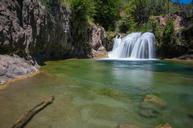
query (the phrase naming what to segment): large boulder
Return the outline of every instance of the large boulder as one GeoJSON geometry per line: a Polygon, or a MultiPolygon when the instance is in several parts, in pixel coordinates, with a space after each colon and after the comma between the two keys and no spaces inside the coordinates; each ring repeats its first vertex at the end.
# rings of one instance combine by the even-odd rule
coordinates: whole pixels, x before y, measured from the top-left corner
{"type": "Polygon", "coordinates": [[[107,51],[105,47],[104,46],[106,42],[107,38],[107,35],[104,28],[100,26],[93,24],[91,28],[91,39],[90,43],[92,48],[92,56],[96,58],[107,57],[107,51]]]}

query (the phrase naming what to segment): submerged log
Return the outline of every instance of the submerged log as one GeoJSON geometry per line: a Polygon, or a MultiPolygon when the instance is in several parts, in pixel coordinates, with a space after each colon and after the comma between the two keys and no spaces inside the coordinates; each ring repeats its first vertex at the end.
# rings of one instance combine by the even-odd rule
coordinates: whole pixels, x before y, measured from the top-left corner
{"type": "Polygon", "coordinates": [[[24,115],[21,116],[12,127],[13,128],[24,128],[34,116],[46,107],[52,103],[53,103],[54,99],[54,98],[55,97],[51,96],[47,98],[43,101],[37,105],[35,106],[24,114],[24,115]]]}

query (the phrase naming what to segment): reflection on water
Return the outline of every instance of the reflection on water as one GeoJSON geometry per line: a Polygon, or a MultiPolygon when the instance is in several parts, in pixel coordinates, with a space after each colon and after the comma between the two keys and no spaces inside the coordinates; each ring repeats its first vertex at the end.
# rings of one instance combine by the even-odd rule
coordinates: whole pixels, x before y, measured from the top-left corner
{"type": "Polygon", "coordinates": [[[192,117],[193,113],[193,68],[189,66],[173,63],[159,61],[129,62],[103,61],[81,60],[66,60],[62,61],[49,62],[42,69],[43,73],[31,78],[13,83],[6,89],[0,91],[0,127],[5,128],[10,127],[18,118],[24,112],[39,102],[43,98],[50,95],[54,95],[56,99],[54,103],[37,115],[30,123],[27,127],[32,128],[40,127],[45,128],[116,128],[118,124],[130,123],[141,128],[153,128],[161,123],[169,122],[174,128],[182,128],[186,125],[186,128],[193,128],[193,121],[192,117]],[[139,106],[147,94],[152,94],[157,96],[164,100],[167,104],[166,108],[156,117],[152,118],[149,118],[139,115],[139,106]]]}
{"type": "Polygon", "coordinates": [[[152,73],[153,67],[153,65],[149,64],[132,63],[118,63],[116,62],[112,64],[112,72],[114,79],[116,79],[118,81],[124,81],[127,86],[129,84],[131,86],[137,87],[142,85],[143,86],[145,85],[146,87],[152,83],[153,75],[153,71],[152,73]],[[125,70],[125,69],[129,69],[130,70],[125,70]],[[146,69],[150,69],[151,70],[146,70],[146,69]]]}

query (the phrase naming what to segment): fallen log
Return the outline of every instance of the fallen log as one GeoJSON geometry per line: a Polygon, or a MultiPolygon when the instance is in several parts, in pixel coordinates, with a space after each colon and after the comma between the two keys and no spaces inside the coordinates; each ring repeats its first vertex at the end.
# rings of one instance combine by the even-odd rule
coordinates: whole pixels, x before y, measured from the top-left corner
{"type": "Polygon", "coordinates": [[[43,101],[37,105],[35,106],[24,114],[24,115],[21,116],[12,127],[13,128],[24,128],[34,116],[46,107],[52,103],[53,103],[54,99],[54,98],[55,97],[51,96],[47,98],[43,101]]]}

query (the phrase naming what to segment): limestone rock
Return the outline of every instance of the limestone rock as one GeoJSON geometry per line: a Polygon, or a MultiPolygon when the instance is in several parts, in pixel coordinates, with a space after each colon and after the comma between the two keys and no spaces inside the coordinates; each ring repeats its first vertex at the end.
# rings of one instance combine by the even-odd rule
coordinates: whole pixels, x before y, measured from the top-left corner
{"type": "Polygon", "coordinates": [[[90,43],[92,47],[92,56],[96,58],[107,57],[107,51],[105,47],[103,46],[106,42],[107,35],[104,28],[100,26],[98,26],[94,24],[93,26],[92,24],[91,35],[91,39],[90,43]]]}
{"type": "MultiPolygon", "coordinates": [[[[0,54],[16,54],[20,56],[24,57],[29,60],[33,60],[34,59],[39,60],[51,58],[62,58],[74,55],[79,56],[81,52],[81,49],[75,47],[73,44],[71,20],[71,11],[69,8],[65,7],[57,0],[49,0],[49,5],[43,4],[38,0],[1,0],[0,3],[0,54]]],[[[90,40],[88,38],[87,42],[90,40]]]]}
{"type": "Polygon", "coordinates": [[[39,68],[39,66],[35,65],[34,66],[31,62],[19,57],[20,56],[12,56],[4,55],[0,55],[0,84],[3,84],[9,81],[10,80],[17,78],[17,77],[32,73],[38,72],[39,68]]]}
{"type": "Polygon", "coordinates": [[[41,0],[1,0],[0,3],[0,54],[16,54],[29,60],[34,60],[40,61],[46,59],[53,59],[64,58],[74,56],[87,56],[91,55],[91,51],[96,51],[96,54],[108,54],[103,46],[106,41],[106,34],[104,28],[96,25],[93,25],[90,30],[88,25],[83,26],[85,33],[80,36],[77,35],[81,32],[77,31],[80,27],[75,28],[73,19],[72,11],[69,7],[65,7],[65,5],[61,4],[59,0],[39,1],[41,0]],[[47,1],[50,4],[46,4],[47,1]],[[93,50],[90,50],[92,46],[93,50]]]}

